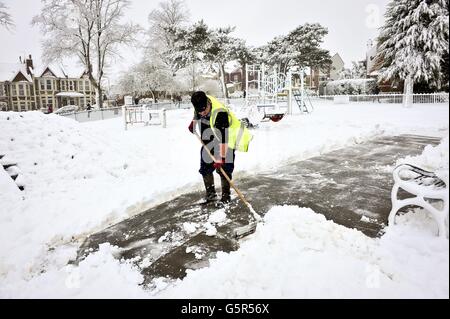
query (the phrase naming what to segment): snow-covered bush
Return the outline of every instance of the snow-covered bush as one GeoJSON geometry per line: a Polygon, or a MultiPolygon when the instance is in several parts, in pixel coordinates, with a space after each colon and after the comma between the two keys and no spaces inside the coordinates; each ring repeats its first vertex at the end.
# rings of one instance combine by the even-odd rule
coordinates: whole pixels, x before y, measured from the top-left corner
{"type": "Polygon", "coordinates": [[[222,94],[217,80],[209,79],[205,79],[207,80],[202,81],[199,86],[199,89],[215,96],[218,96],[222,94]]]}
{"type": "Polygon", "coordinates": [[[153,103],[153,99],[151,98],[144,98],[139,100],[139,104],[151,104],[153,103]]]}
{"type": "Polygon", "coordinates": [[[55,111],[54,114],[58,114],[60,115],[64,114],[73,113],[79,110],[79,106],[73,105],[67,105],[65,106],[64,106],[55,111]]]}
{"type": "Polygon", "coordinates": [[[326,95],[345,95],[366,94],[375,94],[375,89],[376,91],[377,84],[375,79],[342,79],[344,80],[331,81],[326,84],[326,95]]]}

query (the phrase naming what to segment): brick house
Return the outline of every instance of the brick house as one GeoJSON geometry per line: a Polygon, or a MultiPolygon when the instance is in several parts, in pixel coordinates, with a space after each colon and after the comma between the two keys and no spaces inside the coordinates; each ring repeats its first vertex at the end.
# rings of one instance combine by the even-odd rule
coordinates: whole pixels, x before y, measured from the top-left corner
{"type": "Polygon", "coordinates": [[[0,109],[3,111],[19,111],[42,110],[47,111],[50,107],[54,111],[66,105],[76,105],[84,109],[88,103],[95,104],[95,91],[90,82],[88,76],[84,73],[79,76],[73,76],[69,77],[66,72],[60,68],[51,66],[47,66],[40,70],[34,68],[32,57],[29,57],[17,64],[10,64],[0,63],[0,109]]]}
{"type": "MultiPolygon", "coordinates": [[[[235,91],[243,91],[246,89],[245,68],[239,67],[238,67],[231,71],[232,72],[227,72],[225,75],[225,83],[230,87],[232,84],[235,91]]],[[[258,74],[255,72],[249,72],[249,79],[247,80],[252,81],[257,80],[258,74]]],[[[257,87],[256,83],[254,81],[253,83],[249,83],[249,89],[256,89],[257,87]]]]}
{"type": "MultiPolygon", "coordinates": [[[[379,70],[380,70],[383,64],[377,56],[378,48],[377,44],[372,43],[372,41],[369,41],[368,46],[368,50],[366,55],[367,77],[372,78],[378,79],[379,74],[379,70]]],[[[379,86],[380,92],[403,92],[403,81],[383,81],[377,85],[379,86]]]]}
{"type": "Polygon", "coordinates": [[[339,79],[339,75],[345,68],[345,64],[343,60],[340,55],[337,53],[331,57],[332,64],[330,68],[325,70],[320,69],[316,68],[311,68],[310,74],[305,77],[305,85],[312,90],[318,90],[320,82],[337,80],[339,79]]]}

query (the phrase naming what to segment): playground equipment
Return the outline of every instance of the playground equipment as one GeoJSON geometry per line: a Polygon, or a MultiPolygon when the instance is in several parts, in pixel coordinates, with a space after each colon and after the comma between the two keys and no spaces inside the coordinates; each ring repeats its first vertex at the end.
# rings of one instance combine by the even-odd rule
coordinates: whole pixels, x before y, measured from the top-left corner
{"type": "Polygon", "coordinates": [[[297,104],[301,114],[310,114],[313,110],[313,106],[309,97],[305,89],[304,83],[305,69],[299,71],[289,70],[287,74],[281,73],[275,68],[269,69],[263,64],[259,65],[246,65],[246,104],[247,108],[254,107],[263,115],[262,121],[268,121],[279,122],[286,114],[290,115],[293,114],[292,101],[294,100],[297,104]],[[294,87],[293,78],[297,75],[300,79],[300,87],[294,87]]]}
{"type": "Polygon", "coordinates": [[[160,125],[164,128],[166,128],[166,109],[156,110],[151,108],[151,106],[145,105],[140,106],[132,105],[132,100],[127,97],[125,99],[125,104],[122,108],[123,119],[124,119],[125,130],[127,130],[129,125],[133,125],[135,124],[142,123],[146,126],[153,124],[156,125],[160,125]],[[155,117],[159,119],[159,122],[153,121],[155,117]]]}

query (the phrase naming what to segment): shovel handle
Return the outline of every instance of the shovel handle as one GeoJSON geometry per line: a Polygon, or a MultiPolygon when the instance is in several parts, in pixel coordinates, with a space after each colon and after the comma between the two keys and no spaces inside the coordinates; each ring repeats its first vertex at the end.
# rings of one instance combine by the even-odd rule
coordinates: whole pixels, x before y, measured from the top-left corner
{"type": "MultiPolygon", "coordinates": [[[[261,218],[255,211],[253,208],[247,201],[243,195],[240,191],[234,184],[231,180],[228,175],[223,169],[224,168],[220,167],[220,170],[223,175],[233,189],[235,190],[239,197],[250,211],[258,222],[261,218]]],[[[211,154],[210,150],[208,149],[203,141],[196,131],[194,131],[194,135],[196,136],[207,152],[210,157],[214,162],[216,161],[215,157],[211,154]]]]}

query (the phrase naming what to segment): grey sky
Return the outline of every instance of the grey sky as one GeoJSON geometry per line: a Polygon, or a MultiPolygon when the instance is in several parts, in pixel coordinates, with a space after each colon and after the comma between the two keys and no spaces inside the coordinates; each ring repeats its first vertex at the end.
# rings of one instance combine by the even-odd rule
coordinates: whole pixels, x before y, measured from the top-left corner
{"type": "MultiPolygon", "coordinates": [[[[385,8],[389,0],[319,0],[315,1],[295,0],[229,0],[225,1],[209,0],[185,0],[191,12],[191,20],[196,21],[202,19],[211,27],[228,26],[236,26],[235,36],[245,39],[249,45],[258,46],[266,43],[278,35],[284,35],[298,26],[307,22],[318,22],[329,29],[329,33],[325,40],[323,47],[330,50],[332,54],[338,52],[349,68],[351,61],[360,60],[365,57],[367,41],[376,37],[378,33],[377,28],[382,21],[385,8]]],[[[39,13],[41,6],[40,0],[2,0],[9,8],[17,28],[11,32],[0,28],[0,39],[3,47],[0,51],[0,62],[18,62],[18,56],[32,54],[36,63],[41,65],[41,47],[40,42],[42,38],[39,29],[31,26],[30,22],[33,16],[39,13]]],[[[144,27],[148,26],[147,17],[151,10],[157,7],[159,0],[131,0],[131,7],[128,12],[128,18],[144,27]]],[[[129,64],[138,60],[140,56],[138,49],[126,50],[122,53],[125,59],[117,63],[113,74],[125,69],[129,64]]],[[[70,69],[74,67],[71,62],[67,62],[70,69]]]]}

